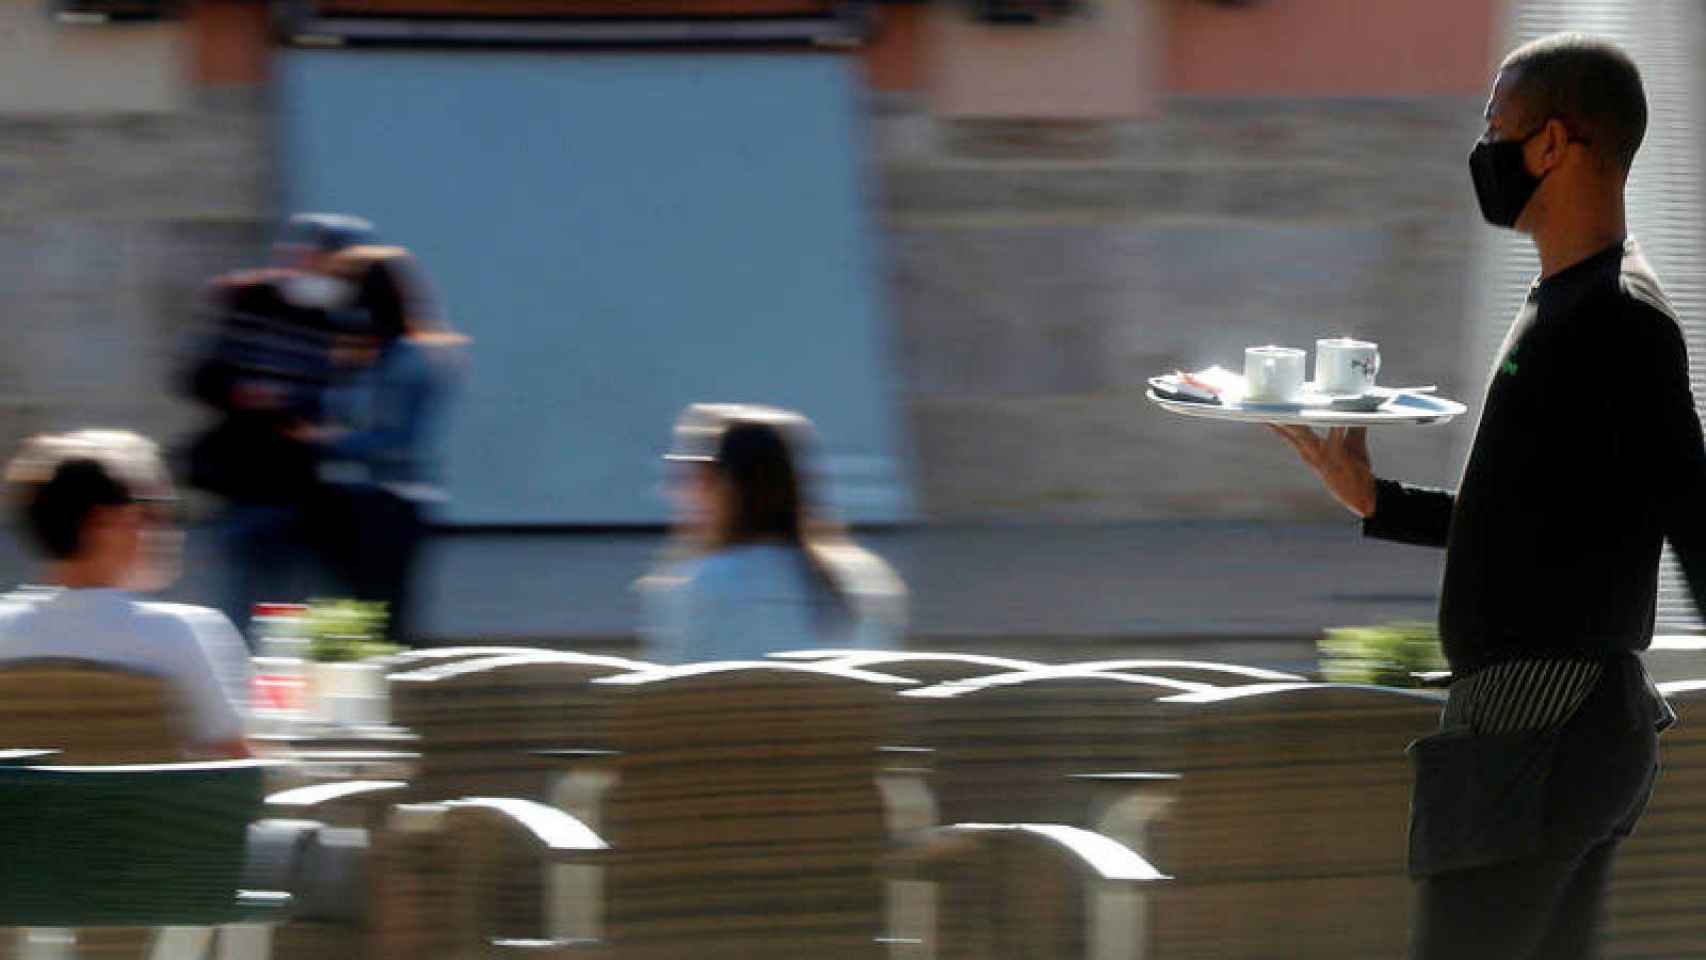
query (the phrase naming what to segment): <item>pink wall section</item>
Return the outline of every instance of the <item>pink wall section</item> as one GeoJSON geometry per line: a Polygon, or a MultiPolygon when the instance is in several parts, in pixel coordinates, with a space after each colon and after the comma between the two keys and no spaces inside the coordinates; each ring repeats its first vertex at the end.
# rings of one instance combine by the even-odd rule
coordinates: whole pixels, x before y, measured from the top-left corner
{"type": "Polygon", "coordinates": [[[1160,0],[1168,7],[1166,84],[1169,92],[1183,94],[1306,96],[1399,96],[1477,94],[1487,87],[1496,55],[1493,49],[1503,8],[1502,0],[1253,0],[1243,5],[1227,5],[1206,0],[1160,0]]]}
{"type": "Polygon", "coordinates": [[[973,21],[964,3],[935,3],[930,5],[925,74],[931,105],[938,115],[1057,119],[1108,119],[1148,115],[1156,111],[1164,45],[1159,32],[1164,23],[1162,0],[1087,0],[1091,12],[1062,23],[1035,26],[991,25],[973,21]]]}
{"type": "Polygon", "coordinates": [[[1205,0],[1090,0],[1092,14],[1049,26],[997,26],[974,22],[961,2],[930,4],[916,56],[933,109],[940,115],[1060,119],[1120,118],[1153,115],[1164,95],[1335,97],[1392,97],[1481,94],[1489,81],[1505,0],[1250,0],[1236,5],[1205,0]]]}

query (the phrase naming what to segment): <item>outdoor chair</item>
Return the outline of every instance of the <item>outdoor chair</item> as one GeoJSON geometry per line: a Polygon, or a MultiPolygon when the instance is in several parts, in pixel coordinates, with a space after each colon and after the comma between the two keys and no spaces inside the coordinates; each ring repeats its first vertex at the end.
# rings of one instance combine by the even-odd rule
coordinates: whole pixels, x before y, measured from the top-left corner
{"type": "MultiPolygon", "coordinates": [[[[1165,754],[1142,733],[1156,698],[1216,689],[1196,682],[1137,674],[1045,666],[1034,670],[1002,674],[905,691],[899,699],[908,706],[911,742],[930,749],[930,782],[943,822],[1042,822],[1096,828],[1088,819],[1093,794],[1074,778],[1091,774],[1171,772],[1165,754]]],[[[1147,780],[1132,789],[1153,789],[1147,780]]]]}
{"type": "Polygon", "coordinates": [[[0,927],[22,927],[6,937],[24,957],[201,956],[217,935],[224,958],[265,956],[276,924],[320,915],[348,920],[364,908],[365,831],[327,831],[314,820],[265,820],[262,795],[278,764],[256,760],[184,762],[190,742],[182,722],[186,712],[165,682],[156,677],[89,661],[51,658],[0,663],[0,797],[6,829],[0,844],[0,927]]]}
{"type": "MultiPolygon", "coordinates": [[[[178,705],[159,677],[76,658],[33,658],[0,662],[0,750],[25,751],[13,762],[29,762],[28,749],[38,750],[39,762],[83,764],[96,763],[148,763],[181,761],[189,745],[178,705]]],[[[145,949],[153,935],[150,930],[104,927],[81,931],[36,931],[33,938],[42,949],[57,942],[63,950],[73,943],[84,953],[97,946],[113,956],[133,955],[145,949]]]]}
{"type": "Polygon", "coordinates": [[[389,675],[393,719],[417,735],[418,769],[410,790],[414,800],[429,802],[476,795],[507,796],[544,800],[553,764],[537,754],[544,749],[590,745],[603,737],[601,703],[608,698],[588,684],[596,678],[648,668],[652,664],[623,658],[566,652],[537,652],[470,659],[389,675]]]}
{"type": "Polygon", "coordinates": [[[159,677],[88,661],[65,658],[40,658],[0,663],[0,749],[54,749],[56,763],[101,763],[180,761],[189,743],[180,721],[184,710],[159,677]]]}
{"type": "MultiPolygon", "coordinates": [[[[439,956],[468,937],[450,907],[457,864],[450,838],[437,828],[441,820],[423,813],[479,797],[537,802],[545,797],[558,762],[543,755],[546,750],[606,740],[603,702],[608,695],[588,685],[592,679],[651,666],[640,661],[576,653],[540,650],[458,658],[389,675],[394,721],[411,729],[419,757],[413,778],[332,782],[279,791],[266,799],[270,816],[308,818],[334,825],[367,829],[371,839],[372,915],[363,935],[371,955],[390,957],[439,956]]],[[[313,954],[309,943],[300,955],[313,954]]]]}
{"type": "MultiPolygon", "coordinates": [[[[948,903],[988,912],[1019,887],[966,886],[965,855],[1023,876],[1052,877],[1050,891],[1069,891],[1065,908],[1052,893],[1029,902],[1030,915],[1089,926],[1091,943],[1119,941],[1145,916],[1132,885],[1159,878],[1133,850],[1087,831],[1041,824],[935,827],[926,812],[894,810],[880,784],[897,761],[886,749],[902,679],[817,664],[741,662],[691,665],[616,675],[592,683],[610,694],[606,747],[551,752],[562,769],[556,810],[518,799],[486,798],[394,806],[374,852],[381,873],[392,855],[436,869],[402,871],[405,892],[377,894],[378,958],[610,955],[625,960],[685,957],[897,957],[951,933],[936,925],[932,894],[897,905],[890,884],[941,890],[948,903]]],[[[966,921],[958,911],[943,922],[966,921]]]]}
{"type": "MultiPolygon", "coordinates": [[[[1405,949],[1412,889],[1406,872],[1407,820],[1412,779],[1406,745],[1435,731],[1443,698],[1438,692],[1334,684],[1294,683],[1224,688],[1157,700],[1141,731],[1166,771],[1178,774],[1169,811],[1153,826],[1145,853],[1175,879],[1157,891],[1152,930],[1156,958],[1207,956],[1236,960],[1273,957],[1276,943],[1286,944],[1286,954],[1330,959],[1401,955],[1405,949]]],[[[1120,809],[1112,807],[1109,829],[1117,835],[1120,809]]]]}
{"type": "Polygon", "coordinates": [[[884,926],[882,860],[889,839],[879,784],[895,691],[912,681],[834,667],[776,662],[728,662],[671,667],[607,677],[593,683],[611,696],[609,750],[566,750],[554,758],[563,768],[560,811],[570,843],[554,848],[541,839],[550,831],[521,826],[521,818],[488,806],[481,814],[449,807],[462,826],[434,833],[459,873],[447,886],[459,903],[449,913],[474,919],[476,955],[500,956],[524,950],[571,952],[599,950],[624,960],[664,958],[869,958],[881,957],[884,926]]]}
{"type": "Polygon", "coordinates": [[[1036,669],[939,684],[902,693],[915,741],[929,747],[927,781],[945,827],[925,832],[925,862],[943,864],[931,890],[908,884],[896,912],[937,931],[936,957],[1146,957],[1148,941],[1131,933],[1148,929],[1153,890],[1150,863],[1166,868],[1146,850],[1152,823],[1170,802],[1177,778],[1168,773],[1165,754],[1142,734],[1156,698],[1216,689],[1190,680],[1045,665],[1036,669]],[[1117,855],[1118,862],[1145,864],[1141,886],[1113,891],[1085,858],[1071,853],[1084,845],[1117,855]],[[1032,866],[1016,859],[1015,838],[1024,838],[1023,852],[1043,842],[1073,842],[1032,866]],[[991,913],[1013,918],[1033,933],[1014,932],[999,945],[988,934],[991,913]]]}
{"type": "Polygon", "coordinates": [[[74,956],[77,929],[164,927],[154,938],[152,957],[203,957],[218,927],[224,957],[266,957],[269,925],[286,919],[291,902],[290,889],[254,889],[242,882],[250,856],[250,828],[260,809],[264,761],[239,760],[195,763],[97,765],[0,765],[0,821],[7,825],[0,843],[0,926],[17,928],[17,954],[25,960],[45,960],[74,956]]]}

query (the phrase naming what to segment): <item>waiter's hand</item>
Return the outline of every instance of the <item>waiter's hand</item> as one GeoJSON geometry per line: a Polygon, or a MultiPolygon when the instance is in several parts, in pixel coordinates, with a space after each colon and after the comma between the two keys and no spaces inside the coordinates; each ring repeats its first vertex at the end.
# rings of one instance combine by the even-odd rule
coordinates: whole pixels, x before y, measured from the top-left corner
{"type": "Polygon", "coordinates": [[[1322,435],[1307,427],[1295,425],[1269,425],[1271,429],[1291,444],[1306,464],[1320,476],[1328,490],[1340,502],[1358,516],[1367,517],[1373,513],[1376,505],[1376,485],[1367,444],[1366,427],[1332,428],[1322,435]]]}

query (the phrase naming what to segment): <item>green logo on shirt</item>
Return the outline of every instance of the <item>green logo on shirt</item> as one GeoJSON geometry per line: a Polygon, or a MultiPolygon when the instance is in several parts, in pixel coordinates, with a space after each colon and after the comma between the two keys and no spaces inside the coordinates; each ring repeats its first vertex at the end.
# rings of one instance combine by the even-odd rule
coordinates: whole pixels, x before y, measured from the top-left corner
{"type": "Polygon", "coordinates": [[[1515,375],[1518,371],[1518,365],[1512,360],[1506,360],[1501,366],[1501,371],[1506,374],[1515,375]]]}

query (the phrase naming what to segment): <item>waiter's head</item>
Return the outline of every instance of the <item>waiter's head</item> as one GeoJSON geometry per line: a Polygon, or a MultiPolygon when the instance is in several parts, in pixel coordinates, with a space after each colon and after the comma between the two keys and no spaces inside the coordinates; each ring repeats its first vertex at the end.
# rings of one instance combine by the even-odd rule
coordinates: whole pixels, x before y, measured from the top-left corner
{"type": "Polygon", "coordinates": [[[1470,156],[1471,172],[1481,209],[1488,222],[1530,233],[1557,209],[1586,200],[1621,197],[1624,183],[1647,128],[1647,106],[1639,71],[1629,56],[1609,41],[1579,34],[1556,34],[1527,44],[1510,53],[1499,70],[1485,112],[1486,130],[1470,156]]]}

